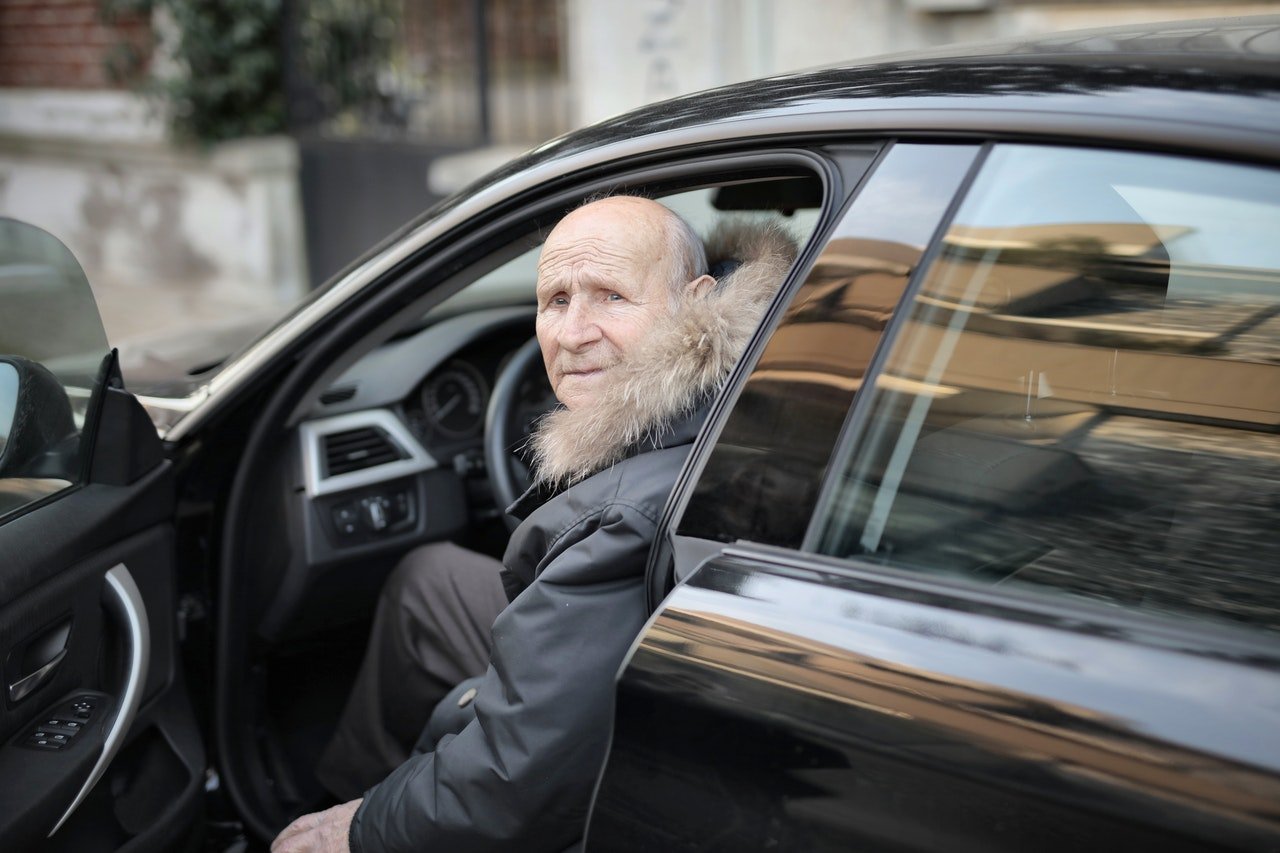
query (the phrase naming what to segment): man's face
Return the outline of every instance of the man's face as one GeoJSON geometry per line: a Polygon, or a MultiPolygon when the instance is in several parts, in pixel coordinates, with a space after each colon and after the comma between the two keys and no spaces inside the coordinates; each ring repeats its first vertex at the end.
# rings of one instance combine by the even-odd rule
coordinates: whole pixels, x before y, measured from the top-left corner
{"type": "Polygon", "coordinates": [[[676,268],[665,238],[665,209],[653,201],[622,197],[607,199],[577,209],[560,222],[545,242],[538,265],[537,290],[538,308],[536,328],[548,376],[558,400],[571,410],[594,402],[611,380],[611,371],[629,357],[655,326],[670,317],[670,271],[676,268]]]}

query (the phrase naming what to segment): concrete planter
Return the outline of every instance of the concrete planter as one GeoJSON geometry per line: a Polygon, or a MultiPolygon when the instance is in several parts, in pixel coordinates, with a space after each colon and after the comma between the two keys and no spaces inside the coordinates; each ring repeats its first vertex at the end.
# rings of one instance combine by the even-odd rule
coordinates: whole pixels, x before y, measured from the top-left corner
{"type": "Polygon", "coordinates": [[[140,110],[137,99],[120,93],[43,93],[0,93],[0,214],[32,222],[62,239],[85,267],[113,344],[173,332],[177,322],[208,327],[275,310],[299,297],[307,288],[296,144],[287,136],[228,142],[204,149],[173,146],[157,130],[157,120],[140,110]]]}

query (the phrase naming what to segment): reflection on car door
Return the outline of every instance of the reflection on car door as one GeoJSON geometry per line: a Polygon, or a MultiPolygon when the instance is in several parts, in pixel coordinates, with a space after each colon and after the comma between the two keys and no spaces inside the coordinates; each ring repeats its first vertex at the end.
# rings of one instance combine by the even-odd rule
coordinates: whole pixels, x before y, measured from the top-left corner
{"type": "Polygon", "coordinates": [[[0,850],[113,850],[128,843],[134,850],[168,850],[190,830],[200,805],[204,766],[203,750],[180,677],[174,621],[173,474],[151,422],[135,399],[124,391],[86,280],[72,255],[50,235],[23,223],[0,219],[0,668],[0,745],[0,850]]]}

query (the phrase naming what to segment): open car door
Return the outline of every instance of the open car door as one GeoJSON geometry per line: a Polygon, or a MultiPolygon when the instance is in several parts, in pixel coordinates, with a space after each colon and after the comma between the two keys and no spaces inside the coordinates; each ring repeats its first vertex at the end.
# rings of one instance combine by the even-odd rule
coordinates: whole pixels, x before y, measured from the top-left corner
{"type": "Polygon", "coordinates": [[[125,391],[87,281],[77,262],[57,240],[33,226],[0,218],[0,669],[0,850],[156,850],[172,848],[191,828],[200,809],[204,762],[203,748],[180,674],[175,625],[174,476],[155,429],[138,402],[125,391]]]}

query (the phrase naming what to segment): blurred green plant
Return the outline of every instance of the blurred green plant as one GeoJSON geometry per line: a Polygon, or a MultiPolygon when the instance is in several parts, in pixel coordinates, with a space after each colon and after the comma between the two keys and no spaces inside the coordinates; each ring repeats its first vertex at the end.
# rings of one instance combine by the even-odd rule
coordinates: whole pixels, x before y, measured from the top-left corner
{"type": "Polygon", "coordinates": [[[310,0],[306,5],[306,14],[301,23],[302,58],[324,115],[336,126],[358,126],[369,117],[365,114],[383,109],[382,77],[391,69],[398,8],[391,0],[310,0]]]}
{"type": "Polygon", "coordinates": [[[120,43],[107,56],[108,71],[116,80],[128,82],[165,101],[175,137],[207,144],[234,138],[278,133],[285,129],[286,113],[283,86],[283,0],[99,0],[102,19],[109,24],[125,16],[148,18],[158,9],[166,12],[176,31],[173,58],[182,72],[162,77],[146,74],[146,53],[134,44],[120,43]]]}
{"type": "MultiPolygon", "coordinates": [[[[234,138],[272,134],[286,130],[287,116],[284,89],[284,0],[99,0],[102,19],[109,24],[128,19],[154,20],[157,10],[167,16],[175,32],[170,52],[180,72],[159,76],[148,72],[148,60],[158,47],[154,36],[148,45],[122,39],[107,55],[107,69],[112,78],[160,99],[165,105],[176,138],[208,144],[234,138]]],[[[356,126],[389,109],[381,78],[391,65],[399,9],[398,0],[294,0],[299,21],[297,46],[300,71],[321,115],[312,117],[328,121],[331,126],[356,126]]]]}

